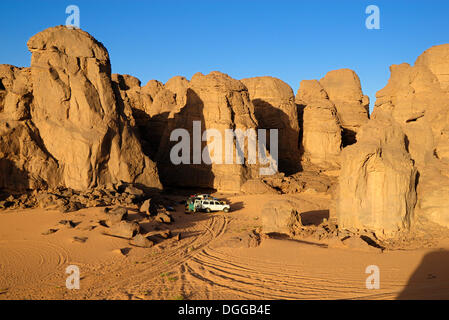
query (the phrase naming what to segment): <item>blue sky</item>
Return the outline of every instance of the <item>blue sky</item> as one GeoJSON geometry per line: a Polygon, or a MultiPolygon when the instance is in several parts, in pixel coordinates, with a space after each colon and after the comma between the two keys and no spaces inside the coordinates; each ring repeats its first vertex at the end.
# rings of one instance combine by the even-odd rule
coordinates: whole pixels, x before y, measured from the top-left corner
{"type": "Polygon", "coordinates": [[[355,70],[361,79],[363,91],[374,101],[376,91],[384,87],[389,79],[389,65],[405,62],[413,64],[419,54],[431,46],[449,42],[449,1],[443,0],[418,1],[410,0],[366,1],[348,0],[336,1],[228,0],[152,1],[148,0],[106,1],[23,0],[9,1],[1,0],[0,5],[0,29],[2,33],[0,52],[0,62],[20,66],[29,66],[31,58],[25,44],[31,36],[48,27],[65,24],[67,16],[64,9],[71,4],[79,6],[81,27],[103,43],[110,52],[113,73],[131,74],[139,78],[143,85],[149,80],[156,79],[165,82],[177,74],[189,78],[196,72],[207,73],[216,69],[238,79],[248,77],[269,75],[280,78],[289,84],[296,93],[300,81],[304,79],[321,79],[330,69],[349,68],[355,70]],[[365,28],[365,8],[372,4],[380,8],[380,30],[369,30],[365,28]]]}

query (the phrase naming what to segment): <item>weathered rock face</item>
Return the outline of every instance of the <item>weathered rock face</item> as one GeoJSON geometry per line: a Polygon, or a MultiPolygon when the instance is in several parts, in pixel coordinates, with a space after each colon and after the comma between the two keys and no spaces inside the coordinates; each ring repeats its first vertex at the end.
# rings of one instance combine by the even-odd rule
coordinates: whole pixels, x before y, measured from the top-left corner
{"type": "MultiPolygon", "coordinates": [[[[248,179],[257,174],[255,164],[250,166],[244,158],[244,164],[237,164],[234,151],[233,164],[225,164],[225,138],[227,129],[239,129],[244,131],[249,128],[257,128],[257,121],[254,115],[254,107],[251,102],[246,87],[239,81],[219,72],[213,72],[207,75],[198,73],[193,76],[190,82],[183,78],[177,78],[168,82],[159,92],[150,108],[151,119],[149,123],[155,125],[162,130],[156,130],[149,133],[151,141],[159,141],[156,158],[164,184],[182,186],[192,186],[217,189],[223,191],[239,191],[242,184],[248,179]],[[193,140],[189,140],[189,154],[190,164],[173,164],[170,154],[173,147],[178,144],[177,140],[170,142],[170,136],[175,129],[185,129],[193,140]],[[215,129],[222,136],[221,151],[219,147],[215,150],[206,148],[210,143],[203,141],[195,146],[195,135],[201,140],[201,136],[207,129],[215,129]],[[200,163],[195,163],[195,157],[201,156],[203,150],[211,156],[212,164],[205,163],[201,157],[200,163]],[[201,125],[201,132],[197,134],[193,129],[193,121],[199,121],[201,125]],[[223,163],[219,163],[220,159],[223,163]]],[[[207,141],[211,142],[210,136],[207,141]]]]}
{"type": "Polygon", "coordinates": [[[298,212],[297,205],[293,202],[289,200],[273,200],[266,203],[261,213],[262,217],[262,229],[263,233],[267,234],[272,233],[278,233],[282,234],[293,235],[296,228],[302,225],[300,213],[298,212]]]}
{"type": "MultiPolygon", "coordinates": [[[[83,189],[111,182],[123,181],[143,184],[149,187],[161,188],[155,164],[142,153],[140,143],[127,121],[123,110],[117,107],[116,98],[112,87],[109,58],[107,50],[86,32],[61,26],[47,29],[32,37],[27,44],[32,53],[31,70],[31,78],[33,86],[34,106],[31,111],[32,119],[38,130],[47,151],[54,157],[62,171],[61,184],[76,189],[83,189]]],[[[137,85],[131,81],[124,81],[131,83],[131,87],[137,85]]]]}
{"type": "Polygon", "coordinates": [[[342,144],[341,135],[342,130],[335,106],[329,99],[325,91],[318,81],[314,80],[302,80],[296,97],[296,101],[302,118],[302,141],[303,163],[309,163],[320,168],[327,169],[339,168],[340,159],[339,158],[342,144]]]}
{"type": "Polygon", "coordinates": [[[40,138],[38,131],[30,119],[29,110],[33,103],[32,88],[29,68],[18,68],[8,65],[0,65],[0,173],[0,188],[13,191],[23,191],[27,189],[38,189],[57,185],[60,174],[57,162],[46,150],[40,138]]]}
{"type": "Polygon", "coordinates": [[[5,190],[16,191],[24,191],[27,189],[41,189],[57,185],[60,178],[60,173],[57,162],[45,149],[39,137],[38,131],[30,120],[20,121],[4,119],[1,114],[0,125],[0,188],[5,190]]]}
{"type": "Polygon", "coordinates": [[[379,112],[376,117],[361,127],[357,135],[357,143],[346,148],[342,152],[342,166],[339,178],[339,186],[336,211],[339,227],[350,229],[367,229],[375,232],[380,237],[394,237],[398,231],[408,230],[414,218],[414,208],[416,201],[416,169],[406,148],[405,136],[400,126],[388,115],[379,112]]]}
{"type": "Polygon", "coordinates": [[[265,77],[259,77],[243,79],[241,81],[248,89],[252,101],[255,109],[255,113],[260,129],[278,129],[279,153],[279,170],[287,174],[295,173],[300,169],[299,134],[300,130],[299,126],[298,113],[294,94],[290,86],[281,80],[269,76],[265,77]]]}
{"type": "Polygon", "coordinates": [[[296,98],[299,110],[299,122],[302,127],[302,141],[303,165],[309,163],[321,169],[339,169],[339,156],[341,149],[356,142],[356,134],[361,126],[369,120],[369,100],[367,96],[363,95],[359,79],[355,72],[349,69],[341,69],[328,72],[320,81],[314,80],[306,80],[301,82],[296,98]]]}
{"type": "Polygon", "coordinates": [[[151,104],[152,100],[151,95],[142,92],[139,79],[129,75],[112,74],[112,85],[117,101],[118,110],[125,115],[131,126],[139,126],[146,122],[147,117],[146,112],[146,107],[151,104]]]}
{"type": "Polygon", "coordinates": [[[447,172],[449,161],[449,91],[448,87],[449,53],[449,44],[432,47],[425,51],[416,61],[414,67],[406,63],[390,66],[391,76],[387,86],[378,92],[374,111],[374,115],[380,112],[388,112],[400,124],[407,137],[408,149],[419,171],[418,200],[416,213],[444,226],[449,226],[449,176],[447,172]]]}
{"type": "Polygon", "coordinates": [[[369,117],[369,100],[368,96],[364,95],[361,88],[360,79],[354,71],[349,69],[341,69],[328,72],[319,82],[326,92],[329,98],[334,103],[343,130],[342,137],[343,144],[344,146],[352,144],[356,141],[355,136],[361,125],[368,121],[369,117]]]}
{"type": "Polygon", "coordinates": [[[30,79],[30,68],[19,68],[9,65],[0,65],[0,110],[9,120],[24,120],[30,118],[29,110],[33,100],[32,91],[32,85],[30,79]]]}
{"type": "Polygon", "coordinates": [[[435,46],[425,51],[418,58],[415,65],[419,65],[426,66],[435,75],[439,82],[442,90],[448,93],[449,91],[449,44],[444,44],[442,45],[435,46]]]}

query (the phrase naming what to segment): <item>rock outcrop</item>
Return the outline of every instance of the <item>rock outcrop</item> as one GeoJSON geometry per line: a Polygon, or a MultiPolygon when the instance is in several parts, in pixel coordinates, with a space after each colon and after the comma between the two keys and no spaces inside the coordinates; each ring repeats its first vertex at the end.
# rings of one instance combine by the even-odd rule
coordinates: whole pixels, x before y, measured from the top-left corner
{"type": "Polygon", "coordinates": [[[361,88],[360,79],[354,71],[349,69],[340,69],[328,72],[320,81],[320,83],[335,106],[337,111],[341,126],[343,130],[342,135],[342,140],[343,146],[349,145],[356,142],[356,134],[361,125],[363,125],[369,118],[369,100],[368,96],[364,95],[361,88]]]}
{"type": "MultiPolygon", "coordinates": [[[[386,87],[379,91],[371,121],[368,110],[369,99],[362,92],[359,77],[350,69],[333,70],[320,80],[303,80],[295,98],[289,86],[281,80],[270,77],[247,78],[239,81],[219,72],[194,75],[190,81],[180,75],[163,84],[153,79],[143,87],[138,79],[129,75],[111,74],[109,55],[104,46],[84,31],[60,26],[39,32],[27,42],[32,55],[31,68],[20,68],[9,65],[0,65],[0,189],[29,193],[39,189],[43,196],[24,197],[5,196],[0,206],[14,208],[18,206],[35,207],[42,201],[50,206],[59,206],[64,212],[83,207],[104,205],[93,196],[81,197],[81,192],[125,184],[128,196],[118,196],[120,203],[133,203],[150,189],[162,189],[161,181],[168,186],[213,188],[222,191],[268,194],[309,191],[332,194],[337,190],[336,213],[340,228],[370,230],[380,237],[392,237],[423,219],[449,228],[449,44],[432,47],[424,52],[412,66],[406,63],[391,66],[391,77],[386,87]],[[256,143],[258,129],[279,129],[279,154],[274,169],[280,168],[281,173],[264,177],[261,168],[266,167],[257,154],[252,158],[248,147],[248,133],[256,143]],[[59,188],[78,191],[79,200],[72,191],[62,198],[50,192],[59,188]],[[237,157],[237,131],[242,132],[241,159],[237,157]],[[334,188],[337,170],[340,174],[338,189],[334,188]],[[75,197],[73,203],[66,197],[75,197]]],[[[282,208],[274,210],[285,228],[284,217],[292,215],[291,205],[280,204],[282,208]]],[[[168,223],[172,218],[161,211],[158,220],[168,223]]],[[[271,150],[270,138],[268,134],[264,145],[271,150]]],[[[267,225],[279,225],[275,216],[267,225]]],[[[115,195],[108,195],[111,204],[115,195]]]]}
{"type": "Polygon", "coordinates": [[[242,148],[244,152],[243,164],[237,163],[235,145],[235,139],[230,139],[234,154],[231,165],[226,163],[226,130],[239,130],[256,129],[258,125],[247,88],[239,81],[219,72],[213,72],[207,75],[199,73],[195,74],[190,81],[182,77],[176,77],[168,81],[159,91],[149,109],[149,119],[147,127],[153,130],[147,130],[146,138],[152,146],[151,149],[157,162],[161,178],[164,184],[172,186],[213,188],[222,191],[239,191],[242,184],[247,180],[258,175],[257,171],[258,165],[248,163],[247,148],[247,142],[242,148]],[[171,134],[180,130],[184,130],[188,141],[187,154],[187,163],[173,164],[172,152],[174,146],[179,144],[185,138],[176,137],[170,139],[171,134]],[[206,138],[203,134],[210,129],[214,130],[222,138],[221,143],[216,136],[206,138]],[[194,122],[198,125],[196,132],[194,128],[194,122]]]}
{"type": "Polygon", "coordinates": [[[326,169],[332,169],[339,168],[341,147],[342,143],[342,130],[335,106],[330,100],[326,92],[317,80],[302,80],[296,96],[296,100],[302,119],[302,159],[303,165],[309,163],[319,168],[326,169]]]}
{"type": "Polygon", "coordinates": [[[61,26],[45,30],[32,37],[28,42],[28,48],[32,52],[31,71],[31,80],[33,87],[34,106],[31,111],[32,120],[38,130],[47,151],[56,160],[61,171],[61,184],[70,188],[84,189],[103,184],[122,181],[137,183],[150,187],[161,188],[155,164],[142,153],[140,142],[128,122],[124,113],[117,107],[116,98],[112,86],[108,51],[97,41],[86,32],[61,26]]]}
{"type": "Polygon", "coordinates": [[[302,161],[307,165],[309,163],[321,169],[338,169],[340,165],[339,156],[341,149],[356,142],[356,134],[361,126],[369,120],[369,98],[362,93],[360,81],[355,72],[349,69],[340,69],[328,72],[320,81],[314,80],[305,80],[301,82],[296,98],[300,114],[299,121],[302,126],[302,161]]]}
{"type": "Polygon", "coordinates": [[[449,164],[449,90],[448,86],[449,58],[449,44],[429,48],[418,58],[413,67],[406,63],[390,66],[391,76],[387,86],[378,92],[373,115],[380,113],[388,113],[399,123],[406,135],[406,143],[412,158],[415,162],[419,173],[418,194],[418,202],[416,210],[416,214],[444,226],[449,227],[449,176],[448,172],[449,164]]]}
{"type": "Polygon", "coordinates": [[[254,105],[256,118],[260,129],[278,129],[278,145],[279,171],[283,172],[286,174],[290,174],[300,171],[299,133],[300,132],[298,116],[298,112],[293,91],[290,86],[281,80],[273,77],[265,77],[258,77],[243,79],[241,81],[248,89],[252,101],[254,105]]]}
{"type": "Polygon", "coordinates": [[[15,121],[25,120],[30,118],[29,110],[33,100],[30,68],[19,68],[9,65],[0,65],[0,111],[4,117],[10,120],[17,120],[15,121]]]}
{"type": "Polygon", "coordinates": [[[416,169],[406,148],[405,136],[400,126],[387,114],[379,113],[376,118],[362,126],[357,134],[357,143],[346,148],[342,152],[342,166],[339,178],[339,187],[336,211],[339,227],[349,229],[371,230],[379,237],[395,237],[399,232],[408,230],[414,218],[414,209],[416,201],[416,169]]]}
{"type": "Polygon", "coordinates": [[[33,103],[31,77],[29,68],[19,68],[8,65],[0,65],[0,189],[15,191],[24,191],[28,189],[40,189],[55,185],[59,182],[60,174],[57,161],[47,152],[36,128],[30,118],[30,109],[33,103]]]}

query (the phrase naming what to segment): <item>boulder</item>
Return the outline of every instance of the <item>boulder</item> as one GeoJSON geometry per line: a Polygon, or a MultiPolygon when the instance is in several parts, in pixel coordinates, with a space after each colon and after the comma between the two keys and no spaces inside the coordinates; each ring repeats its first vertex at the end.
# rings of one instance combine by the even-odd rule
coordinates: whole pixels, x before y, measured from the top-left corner
{"type": "Polygon", "coordinates": [[[130,239],[134,237],[134,236],[138,234],[140,228],[138,223],[134,222],[122,221],[120,221],[108,229],[107,234],[110,235],[123,238],[130,239]]]}
{"type": "Polygon", "coordinates": [[[110,227],[121,222],[122,221],[126,220],[128,216],[128,211],[126,208],[122,207],[115,207],[107,212],[106,217],[106,224],[110,227]]]}
{"type": "Polygon", "coordinates": [[[148,199],[144,201],[141,205],[139,209],[139,212],[149,215],[150,213],[151,199],[148,199]]]}
{"type": "Polygon", "coordinates": [[[301,218],[295,203],[289,200],[273,200],[266,203],[263,208],[261,216],[262,224],[262,231],[264,234],[275,233],[285,234],[289,235],[293,235],[296,227],[301,226],[301,218]]]}
{"type": "Polygon", "coordinates": [[[146,237],[141,234],[137,234],[131,239],[130,244],[138,247],[149,248],[153,246],[154,244],[153,242],[146,237]]]}
{"type": "Polygon", "coordinates": [[[166,210],[158,210],[158,212],[155,217],[154,219],[158,222],[169,224],[173,222],[174,221],[171,215],[167,212],[164,211],[166,210]]]}

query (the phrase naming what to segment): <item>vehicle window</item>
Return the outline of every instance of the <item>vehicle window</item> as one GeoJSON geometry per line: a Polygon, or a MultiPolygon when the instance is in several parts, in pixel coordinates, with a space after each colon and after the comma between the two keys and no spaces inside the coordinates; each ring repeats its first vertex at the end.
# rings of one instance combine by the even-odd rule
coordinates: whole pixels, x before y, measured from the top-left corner
{"type": "Polygon", "coordinates": [[[219,205],[219,202],[215,201],[214,203],[215,205],[219,205]]]}
{"type": "Polygon", "coordinates": [[[203,204],[208,205],[209,205],[209,201],[204,201],[203,204]]]}

